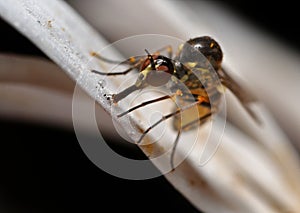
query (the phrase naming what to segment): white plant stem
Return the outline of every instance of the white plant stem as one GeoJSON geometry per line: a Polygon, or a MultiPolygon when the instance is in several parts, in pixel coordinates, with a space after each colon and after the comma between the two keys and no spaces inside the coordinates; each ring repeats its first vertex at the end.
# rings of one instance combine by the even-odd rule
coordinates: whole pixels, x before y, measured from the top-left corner
{"type": "MultiPolygon", "coordinates": [[[[175,171],[166,175],[167,179],[194,205],[199,209],[212,213],[223,212],[261,212],[300,212],[300,185],[298,181],[300,177],[299,160],[295,151],[286,137],[282,134],[272,118],[262,106],[256,106],[255,110],[262,117],[264,125],[260,127],[256,126],[235,103],[237,115],[246,117],[242,123],[240,130],[228,124],[222,139],[222,144],[217,151],[212,160],[202,167],[198,166],[198,154],[201,150],[201,138],[205,138],[209,131],[206,126],[201,129],[200,139],[192,153],[188,157],[175,171]],[[242,133],[241,129],[248,129],[242,133]]],[[[94,75],[89,72],[90,51],[99,50],[106,45],[105,41],[64,2],[53,0],[37,1],[39,0],[8,1],[0,0],[0,12],[1,16],[27,37],[42,50],[55,62],[92,97],[100,97],[96,100],[106,111],[110,112],[110,104],[95,87],[98,83],[94,75]]],[[[164,170],[164,163],[156,160],[154,163],[159,169],[164,170]]],[[[129,134],[135,141],[141,135],[137,131],[129,134]]],[[[153,145],[159,152],[163,152],[164,147],[153,145]]],[[[114,117],[117,122],[127,130],[123,123],[114,117]]],[[[183,150],[179,148],[176,152],[180,155],[183,150]]],[[[149,154],[148,149],[144,148],[145,153],[149,154]]],[[[171,141],[162,141],[169,145],[171,141]]],[[[107,80],[107,84],[114,83],[107,80]]],[[[217,137],[210,140],[218,140],[217,137]]]]}

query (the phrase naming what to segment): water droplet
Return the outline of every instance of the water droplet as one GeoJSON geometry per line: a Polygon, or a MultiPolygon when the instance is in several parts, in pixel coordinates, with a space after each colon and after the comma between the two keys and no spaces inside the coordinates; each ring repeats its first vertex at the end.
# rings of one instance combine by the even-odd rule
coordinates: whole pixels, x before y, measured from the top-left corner
{"type": "Polygon", "coordinates": [[[102,79],[101,78],[98,82],[98,85],[100,89],[104,89],[104,88],[106,85],[106,81],[102,79]]]}
{"type": "Polygon", "coordinates": [[[112,96],[113,95],[104,93],[103,96],[104,98],[105,96],[106,100],[111,101],[112,100],[112,96]]]}

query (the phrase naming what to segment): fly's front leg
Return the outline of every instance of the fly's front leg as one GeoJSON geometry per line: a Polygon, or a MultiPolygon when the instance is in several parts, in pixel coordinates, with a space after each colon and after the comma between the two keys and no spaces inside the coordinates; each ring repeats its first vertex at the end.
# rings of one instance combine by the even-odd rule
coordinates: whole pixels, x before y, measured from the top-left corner
{"type": "Polygon", "coordinates": [[[116,75],[125,75],[131,71],[140,67],[144,60],[145,60],[146,56],[135,56],[131,57],[126,60],[122,61],[117,61],[106,58],[97,53],[93,52],[92,55],[98,59],[107,63],[123,65],[127,65],[131,66],[127,69],[123,71],[119,72],[115,72],[111,73],[103,72],[96,70],[91,70],[91,72],[101,75],[111,76],[116,75]]]}
{"type": "MultiPolygon", "coordinates": [[[[106,58],[97,53],[93,52],[92,51],[91,55],[104,62],[114,64],[126,64],[130,66],[130,67],[125,70],[118,72],[110,72],[110,73],[98,71],[99,70],[91,70],[91,72],[101,75],[109,76],[124,75],[125,75],[131,71],[139,68],[144,61],[146,57],[147,56],[139,56],[131,57],[126,60],[122,61],[117,61],[106,58]]],[[[131,86],[119,93],[110,95],[112,98],[114,103],[116,103],[118,102],[127,96],[131,93],[139,89],[140,89],[141,85],[140,85],[135,84],[131,86]]]]}

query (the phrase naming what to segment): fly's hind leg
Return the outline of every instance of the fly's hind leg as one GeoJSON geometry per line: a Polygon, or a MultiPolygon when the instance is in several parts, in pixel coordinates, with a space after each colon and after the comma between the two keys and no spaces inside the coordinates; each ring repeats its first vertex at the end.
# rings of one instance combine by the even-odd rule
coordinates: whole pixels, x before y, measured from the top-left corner
{"type": "Polygon", "coordinates": [[[254,97],[236,82],[224,69],[225,68],[222,68],[217,71],[220,78],[222,84],[230,90],[236,96],[247,112],[253,119],[256,123],[261,124],[261,120],[260,119],[254,111],[250,108],[249,104],[254,102],[257,101],[255,97],[254,97]]]}
{"type": "Polygon", "coordinates": [[[207,114],[202,116],[201,117],[194,120],[182,126],[178,130],[176,138],[174,142],[174,144],[172,148],[170,159],[170,164],[173,172],[174,168],[175,170],[174,163],[175,153],[179,140],[179,138],[183,130],[188,129],[190,127],[195,125],[199,123],[204,123],[208,120],[209,120],[211,116],[211,112],[207,114]]]}
{"type": "MultiPolygon", "coordinates": [[[[144,131],[143,132],[140,138],[137,142],[137,144],[141,143],[141,142],[146,135],[154,128],[164,121],[181,113],[195,106],[203,104],[206,105],[206,101],[205,103],[202,98],[186,106],[179,108],[175,111],[166,115],[162,116],[163,117],[150,126],[144,131]]],[[[211,117],[211,113],[209,113],[203,116],[198,119],[192,121],[186,124],[180,128],[178,130],[176,138],[173,146],[172,149],[170,161],[171,167],[173,171],[174,168],[174,154],[180,137],[182,130],[186,129],[190,126],[195,124],[195,123],[199,122],[199,119],[201,122],[205,122],[207,118],[211,117]]]]}
{"type": "Polygon", "coordinates": [[[195,106],[201,103],[202,101],[203,100],[199,100],[195,102],[181,108],[179,108],[175,111],[166,115],[162,116],[163,117],[156,122],[147,128],[142,134],[140,138],[137,142],[137,144],[141,143],[141,142],[143,139],[147,134],[149,132],[158,125],[162,122],[170,118],[175,116],[176,115],[181,113],[186,110],[195,106]]]}

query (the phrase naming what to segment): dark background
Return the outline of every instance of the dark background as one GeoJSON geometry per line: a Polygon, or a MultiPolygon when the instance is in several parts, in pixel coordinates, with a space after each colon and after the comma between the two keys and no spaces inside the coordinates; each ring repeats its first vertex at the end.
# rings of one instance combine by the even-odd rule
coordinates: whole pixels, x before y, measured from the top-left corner
{"type": "MultiPolygon", "coordinates": [[[[0,117],[0,125],[2,137],[0,144],[0,211],[11,212],[71,212],[75,211],[89,212],[93,209],[95,213],[107,208],[111,211],[120,209],[124,211],[139,212],[146,209],[153,212],[163,209],[174,212],[197,212],[163,177],[150,180],[138,181],[123,180],[112,176],[100,170],[89,161],[83,153],[79,146],[73,131],[45,125],[14,120],[6,120],[0,117]]],[[[224,1],[223,4],[276,39],[298,51],[300,49],[298,8],[296,2],[288,1],[281,3],[264,4],[251,1],[224,1]]],[[[34,45],[3,21],[0,18],[0,31],[2,40],[0,46],[0,52],[36,55],[46,57],[42,52],[37,49],[34,45]]],[[[133,151],[122,147],[113,147],[121,152],[127,153],[133,151]]],[[[138,158],[144,157],[140,152],[134,150],[133,155],[138,158]]]]}
{"type": "Polygon", "coordinates": [[[222,4],[232,10],[236,14],[247,20],[268,35],[272,37],[299,52],[300,47],[299,26],[299,15],[300,9],[297,3],[290,0],[284,1],[274,1],[270,2],[258,1],[240,1],[226,0],[220,4],[222,4]]]}

